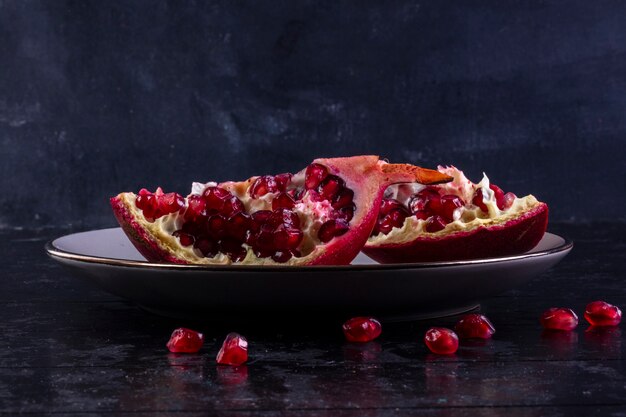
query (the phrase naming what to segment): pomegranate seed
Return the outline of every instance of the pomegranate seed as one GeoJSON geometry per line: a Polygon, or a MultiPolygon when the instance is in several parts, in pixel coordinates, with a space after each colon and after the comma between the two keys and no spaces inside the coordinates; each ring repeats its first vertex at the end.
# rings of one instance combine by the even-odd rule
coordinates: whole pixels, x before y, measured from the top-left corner
{"type": "Polygon", "coordinates": [[[488,208],[484,202],[483,197],[483,193],[482,188],[478,188],[475,192],[472,201],[473,204],[480,208],[483,212],[487,213],[488,212],[488,208]]]}
{"type": "Polygon", "coordinates": [[[391,212],[391,210],[398,209],[400,210],[404,208],[402,204],[398,201],[394,199],[390,199],[384,198],[381,203],[381,205],[379,211],[379,217],[383,217],[391,212]]]}
{"type": "Polygon", "coordinates": [[[247,253],[246,249],[241,246],[241,242],[230,238],[227,238],[220,241],[220,252],[227,254],[231,259],[234,262],[240,261],[244,259],[247,253]]]}
{"type": "Polygon", "coordinates": [[[337,210],[345,207],[349,207],[352,203],[354,195],[354,193],[351,189],[345,188],[339,192],[339,193],[335,198],[333,204],[332,202],[332,207],[337,210]]]}
{"type": "Polygon", "coordinates": [[[350,222],[353,218],[356,207],[354,204],[350,204],[349,206],[343,207],[339,209],[337,213],[337,217],[346,221],[346,222],[350,222]]]}
{"type": "Polygon", "coordinates": [[[440,198],[441,206],[441,214],[443,218],[450,222],[454,220],[454,212],[465,205],[464,201],[459,197],[455,195],[445,195],[440,198]]]}
{"type": "Polygon", "coordinates": [[[192,195],[187,198],[188,207],[185,213],[185,220],[196,220],[201,217],[206,216],[206,203],[202,197],[196,195],[192,195]]]}
{"type": "Polygon", "coordinates": [[[459,340],[455,332],[449,329],[440,327],[433,327],[427,331],[424,338],[424,342],[431,352],[442,355],[453,354],[458,350],[459,340]]]}
{"type": "Polygon", "coordinates": [[[282,192],[284,193],[280,193],[277,197],[272,200],[272,210],[283,209],[291,209],[295,206],[295,202],[292,197],[288,195],[289,194],[282,192]]]}
{"type": "Polygon", "coordinates": [[[593,326],[616,326],[621,322],[622,312],[618,307],[602,301],[595,301],[588,304],[585,309],[584,316],[587,321],[593,326]]]}
{"type": "Polygon", "coordinates": [[[216,242],[212,240],[205,238],[197,238],[193,246],[198,249],[203,255],[203,256],[211,258],[217,254],[218,250],[218,246],[216,242]]]}
{"type": "Polygon", "coordinates": [[[393,209],[380,221],[378,226],[381,233],[387,234],[395,227],[399,228],[403,226],[406,218],[409,214],[403,209],[393,209]]]}
{"type": "Polygon", "coordinates": [[[279,190],[284,192],[291,181],[291,180],[293,176],[291,173],[282,173],[284,174],[279,174],[274,177],[277,184],[277,186],[279,190]]]}
{"type": "Polygon", "coordinates": [[[354,317],[345,322],[342,327],[346,340],[350,342],[368,342],[373,340],[380,336],[382,329],[381,323],[373,317],[354,317]]]}
{"type": "Polygon", "coordinates": [[[415,194],[411,199],[409,203],[409,207],[412,213],[414,213],[420,210],[425,210],[430,200],[439,198],[439,193],[436,189],[432,187],[428,187],[415,194]]]}
{"type": "Polygon", "coordinates": [[[504,196],[504,208],[505,210],[510,208],[513,204],[515,200],[517,197],[514,193],[510,192],[507,192],[504,196]]]}
{"type": "Polygon", "coordinates": [[[324,199],[332,202],[342,189],[343,190],[345,184],[342,179],[334,175],[329,175],[320,185],[318,189],[320,196],[324,199]]]}
{"type": "Polygon", "coordinates": [[[503,190],[494,184],[490,184],[490,189],[493,190],[495,196],[496,202],[497,207],[502,211],[505,207],[505,196],[503,190]]]}
{"type": "Polygon", "coordinates": [[[248,230],[249,230],[251,225],[251,221],[250,216],[242,212],[238,212],[232,216],[228,219],[226,227],[226,231],[227,235],[237,240],[242,242],[246,239],[248,230]]]}
{"type": "Polygon", "coordinates": [[[318,232],[318,237],[321,242],[325,243],[329,242],[333,238],[345,234],[349,229],[348,223],[342,219],[336,219],[334,220],[330,220],[323,223],[318,232]]]}
{"type": "Polygon", "coordinates": [[[181,245],[184,246],[190,246],[194,244],[195,239],[193,235],[183,232],[179,230],[180,231],[175,231],[173,235],[178,237],[181,245]]]}
{"type": "Polygon", "coordinates": [[[468,314],[461,318],[454,329],[460,339],[466,339],[473,338],[490,339],[495,332],[495,328],[488,318],[480,314],[468,314]]]}
{"type": "Polygon", "coordinates": [[[208,233],[212,236],[216,238],[221,238],[225,234],[226,224],[227,222],[225,218],[220,215],[213,215],[208,219],[207,228],[208,233]]]}
{"type": "Polygon", "coordinates": [[[237,197],[233,196],[231,198],[227,199],[224,203],[221,213],[227,218],[234,215],[238,213],[244,212],[245,208],[243,203],[237,197]]]}
{"type": "Polygon", "coordinates": [[[158,197],[159,207],[159,214],[161,215],[170,214],[178,211],[184,208],[185,203],[183,197],[177,193],[168,193],[158,197]]]}
{"type": "Polygon", "coordinates": [[[169,340],[166,345],[170,352],[177,353],[195,353],[199,351],[203,344],[203,334],[187,328],[176,328],[173,332],[169,340]]]}
{"type": "Polygon", "coordinates": [[[438,231],[442,230],[446,227],[446,223],[445,220],[440,216],[436,215],[429,218],[426,223],[425,230],[430,233],[434,233],[438,231]]]}
{"type": "Polygon", "coordinates": [[[305,175],[305,187],[310,190],[317,188],[320,183],[325,179],[328,174],[328,170],[325,166],[315,163],[313,163],[306,168],[305,175]]]}
{"type": "Polygon", "coordinates": [[[550,308],[543,313],[540,318],[540,323],[545,329],[571,331],[578,325],[578,317],[571,309],[565,308],[550,308]]]}
{"type": "Polygon", "coordinates": [[[136,196],[135,204],[137,208],[141,209],[145,218],[152,221],[157,218],[158,208],[158,202],[154,194],[150,193],[147,189],[141,189],[137,198],[136,196]]]}
{"type": "Polygon", "coordinates": [[[216,359],[218,364],[238,366],[246,362],[248,358],[248,342],[244,337],[236,333],[229,333],[226,337],[221,348],[218,353],[216,359]]]}
{"type": "Polygon", "coordinates": [[[415,217],[420,220],[426,220],[431,217],[431,214],[428,212],[424,210],[419,210],[414,213],[414,215],[415,217]]]}
{"type": "Polygon", "coordinates": [[[203,195],[206,205],[206,209],[210,210],[214,213],[220,212],[224,207],[225,202],[233,196],[228,191],[218,187],[212,186],[214,187],[208,187],[204,190],[203,195]]]}
{"type": "Polygon", "coordinates": [[[249,195],[253,198],[257,198],[262,196],[268,193],[273,193],[279,191],[279,186],[274,177],[269,175],[265,175],[257,178],[250,187],[249,191],[249,195]]]}

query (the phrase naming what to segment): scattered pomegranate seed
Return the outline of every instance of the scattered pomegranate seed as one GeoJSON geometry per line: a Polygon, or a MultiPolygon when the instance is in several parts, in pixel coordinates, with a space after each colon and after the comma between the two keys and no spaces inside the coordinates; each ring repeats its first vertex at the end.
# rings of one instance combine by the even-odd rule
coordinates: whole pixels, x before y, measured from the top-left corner
{"type": "Polygon", "coordinates": [[[490,339],[495,332],[495,328],[488,318],[480,314],[472,313],[474,314],[467,314],[459,320],[454,329],[460,339],[466,339],[475,338],[490,339]]]}
{"type": "Polygon", "coordinates": [[[353,342],[368,342],[373,340],[380,336],[382,329],[381,323],[373,317],[354,317],[345,322],[342,327],[346,340],[353,342]]]}
{"type": "Polygon", "coordinates": [[[540,320],[541,325],[546,329],[569,331],[574,329],[578,324],[578,317],[571,309],[565,308],[550,308],[541,315],[540,320]]]}
{"type": "Polygon", "coordinates": [[[328,170],[325,166],[315,163],[308,166],[305,172],[305,187],[310,190],[318,187],[328,174],[328,170]]]}
{"type": "Polygon", "coordinates": [[[187,328],[176,328],[173,332],[169,340],[166,345],[170,352],[177,353],[195,353],[199,351],[203,344],[203,334],[187,328]]]}
{"type": "Polygon", "coordinates": [[[602,301],[595,301],[588,304],[585,309],[584,316],[587,321],[593,326],[616,326],[621,322],[622,312],[618,307],[602,301]]]}
{"type": "Polygon", "coordinates": [[[431,352],[443,355],[455,353],[458,349],[459,343],[459,339],[455,332],[449,329],[440,327],[433,327],[427,331],[424,338],[424,342],[431,352]]]}
{"type": "Polygon", "coordinates": [[[228,334],[225,339],[222,346],[217,355],[216,360],[218,364],[238,366],[246,362],[248,358],[248,341],[242,336],[234,332],[228,334]]]}

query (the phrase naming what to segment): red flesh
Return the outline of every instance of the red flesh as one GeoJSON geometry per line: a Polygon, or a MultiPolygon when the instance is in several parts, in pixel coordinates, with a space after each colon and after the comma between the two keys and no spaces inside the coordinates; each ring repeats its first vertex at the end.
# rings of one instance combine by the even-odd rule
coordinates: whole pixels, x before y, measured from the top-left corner
{"type": "Polygon", "coordinates": [[[552,330],[558,330],[569,331],[574,329],[578,324],[578,317],[571,309],[565,308],[551,308],[542,313],[540,319],[540,323],[545,329],[552,330]]]}
{"type": "Polygon", "coordinates": [[[377,320],[371,317],[354,317],[345,322],[342,327],[346,340],[352,342],[368,342],[373,340],[380,336],[382,329],[381,323],[377,320]]]}
{"type": "Polygon", "coordinates": [[[169,340],[166,345],[170,352],[177,353],[195,353],[199,351],[203,344],[203,334],[187,328],[176,328],[173,332],[169,340]]]}
{"type": "Polygon", "coordinates": [[[473,313],[475,314],[468,314],[461,318],[455,326],[455,331],[459,338],[464,339],[476,338],[485,339],[490,339],[495,332],[495,328],[488,318],[483,315],[473,313]]]}
{"type": "Polygon", "coordinates": [[[618,307],[602,301],[595,301],[588,304],[585,309],[584,316],[587,321],[593,326],[616,326],[621,322],[622,312],[618,307]]]}
{"type": "Polygon", "coordinates": [[[248,357],[248,342],[244,337],[236,333],[229,333],[226,337],[217,355],[216,360],[217,364],[237,366],[241,365],[247,361],[248,357]]]}
{"type": "Polygon", "coordinates": [[[437,354],[446,355],[453,354],[458,350],[459,340],[455,332],[449,329],[440,327],[433,327],[427,331],[424,338],[424,342],[431,352],[437,354]]]}

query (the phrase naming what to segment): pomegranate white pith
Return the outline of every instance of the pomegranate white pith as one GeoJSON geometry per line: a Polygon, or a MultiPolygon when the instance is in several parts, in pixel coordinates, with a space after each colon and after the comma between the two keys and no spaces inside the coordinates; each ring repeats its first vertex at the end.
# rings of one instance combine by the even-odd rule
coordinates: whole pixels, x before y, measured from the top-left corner
{"type": "Polygon", "coordinates": [[[148,194],[122,193],[110,200],[116,217],[131,240],[144,256],[150,261],[195,264],[253,264],[290,265],[347,264],[354,258],[367,239],[376,220],[384,189],[392,183],[416,181],[427,183],[440,183],[451,179],[443,173],[404,164],[387,164],[374,155],[345,158],[319,159],[298,174],[256,177],[240,182],[194,184],[190,195],[184,199],[179,210],[167,208],[165,213],[146,208],[145,199],[148,194]],[[209,200],[225,198],[228,207],[228,216],[214,210],[209,213],[209,200]],[[231,237],[232,230],[228,228],[234,212],[244,224],[237,238],[231,237]],[[273,248],[272,238],[277,242],[278,232],[289,235],[289,247],[273,248]],[[212,232],[225,229],[226,237],[217,237],[212,232]],[[219,226],[207,223],[216,220],[219,226]]]}
{"type": "Polygon", "coordinates": [[[505,193],[490,182],[485,174],[477,185],[467,179],[463,172],[454,167],[440,167],[439,171],[454,178],[452,182],[430,187],[408,184],[392,185],[386,191],[378,222],[362,252],[380,262],[416,262],[439,261],[508,255],[528,251],[537,244],[546,231],[548,210],[546,204],[538,201],[534,196],[517,197],[512,193],[505,193]]]}

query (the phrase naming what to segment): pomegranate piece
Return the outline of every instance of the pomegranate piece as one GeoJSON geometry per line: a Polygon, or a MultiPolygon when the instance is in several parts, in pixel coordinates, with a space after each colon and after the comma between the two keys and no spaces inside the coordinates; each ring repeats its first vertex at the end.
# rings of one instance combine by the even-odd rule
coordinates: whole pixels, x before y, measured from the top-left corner
{"type": "Polygon", "coordinates": [[[492,183],[487,191],[482,185],[488,182],[487,177],[482,183],[474,184],[456,167],[438,167],[439,171],[454,178],[453,182],[440,185],[431,185],[411,195],[412,186],[394,184],[384,193],[388,196],[395,196],[397,200],[385,199],[381,202],[378,220],[362,252],[380,263],[427,262],[489,258],[524,253],[536,246],[542,238],[546,230],[548,221],[548,206],[531,195],[519,198],[512,192],[506,193],[492,183]],[[395,222],[384,216],[400,206],[409,212],[409,220],[395,222]],[[489,207],[500,207],[490,212],[489,207]],[[393,229],[404,226],[399,232],[393,229]]]}
{"type": "Polygon", "coordinates": [[[204,339],[202,333],[186,328],[176,328],[173,332],[169,340],[166,345],[170,352],[177,353],[196,353],[201,349],[204,339]]]}
{"type": "Polygon", "coordinates": [[[225,339],[220,350],[219,351],[216,358],[216,362],[219,364],[237,366],[241,365],[247,361],[248,357],[248,341],[242,336],[234,332],[228,334],[225,339]]]}
{"type": "Polygon", "coordinates": [[[431,352],[442,355],[454,354],[458,350],[459,340],[455,332],[449,329],[440,327],[433,327],[427,331],[424,338],[424,342],[431,352]]]}
{"type": "Polygon", "coordinates": [[[354,317],[345,322],[342,327],[344,335],[347,341],[352,342],[369,342],[379,337],[382,331],[382,327],[380,322],[374,318],[370,317],[354,317]]]}
{"type": "MultiPolygon", "coordinates": [[[[347,264],[356,256],[374,225],[380,201],[388,184],[406,181],[416,181],[428,184],[441,183],[451,179],[445,174],[405,164],[389,164],[374,156],[329,159],[318,159],[296,175],[285,174],[257,176],[243,182],[195,183],[189,196],[185,199],[174,193],[165,194],[160,188],[154,194],[144,189],[137,194],[122,193],[111,199],[114,212],[124,231],[141,253],[150,261],[182,263],[221,264],[239,263],[254,264],[287,263],[291,265],[347,264]],[[162,234],[170,232],[177,239],[169,239],[162,234]],[[150,225],[159,216],[163,216],[157,225],[150,225]],[[131,204],[138,206],[138,210],[130,209],[131,204]],[[347,238],[335,239],[347,234],[347,238]]],[[[386,220],[392,224],[400,224],[408,213],[407,209],[401,206],[386,220]]]]}
{"type": "Polygon", "coordinates": [[[571,309],[565,308],[550,308],[541,314],[540,321],[541,325],[546,329],[553,330],[572,331],[578,324],[578,317],[571,309]]]}
{"type": "Polygon", "coordinates": [[[603,301],[595,301],[588,304],[585,309],[584,316],[587,321],[593,326],[617,326],[621,321],[622,313],[620,309],[616,306],[603,301]]]}
{"type": "Polygon", "coordinates": [[[478,338],[483,339],[490,339],[495,332],[495,328],[488,318],[480,314],[472,313],[474,314],[468,314],[461,318],[455,326],[455,331],[459,338],[464,339],[478,338]]]}

